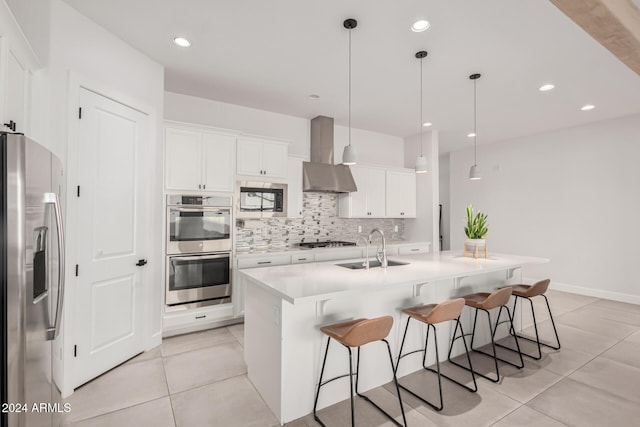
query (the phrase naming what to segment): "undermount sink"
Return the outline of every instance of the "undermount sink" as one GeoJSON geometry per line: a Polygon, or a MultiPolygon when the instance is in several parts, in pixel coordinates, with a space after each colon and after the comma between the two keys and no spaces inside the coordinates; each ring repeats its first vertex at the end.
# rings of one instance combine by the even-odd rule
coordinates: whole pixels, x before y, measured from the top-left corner
{"type": "MultiPolygon", "coordinates": [[[[346,268],[351,269],[365,269],[365,261],[359,261],[357,262],[352,262],[348,263],[336,264],[335,265],[346,268]]],[[[406,265],[410,263],[388,260],[388,267],[395,266],[406,265]]],[[[382,266],[380,262],[376,260],[369,260],[369,268],[379,267],[382,266]]]]}

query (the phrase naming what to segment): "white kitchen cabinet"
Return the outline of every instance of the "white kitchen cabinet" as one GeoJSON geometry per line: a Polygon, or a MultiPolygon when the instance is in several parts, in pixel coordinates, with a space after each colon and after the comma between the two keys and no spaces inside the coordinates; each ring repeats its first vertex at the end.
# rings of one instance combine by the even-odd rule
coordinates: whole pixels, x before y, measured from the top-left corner
{"type": "Polygon", "coordinates": [[[390,218],[416,218],[416,177],[414,171],[392,171],[388,170],[386,173],[386,216],[390,218]]]}
{"type": "Polygon", "coordinates": [[[427,253],[429,252],[430,243],[427,242],[423,243],[402,244],[398,246],[398,255],[409,255],[427,253]]]}
{"type": "MultiPolygon", "coordinates": [[[[240,257],[237,258],[236,266],[236,270],[264,267],[283,265],[287,265],[291,263],[291,254],[276,253],[274,254],[262,254],[258,256],[240,257]]],[[[238,279],[237,273],[234,273],[232,297],[234,308],[234,316],[240,316],[244,315],[245,306],[244,302],[245,288],[244,283],[238,279]]]]}
{"type": "Polygon", "coordinates": [[[292,255],[291,258],[291,264],[295,264],[310,263],[315,262],[315,254],[312,252],[309,252],[300,254],[292,255]]]}
{"type": "Polygon", "coordinates": [[[265,140],[254,138],[243,137],[238,139],[237,146],[237,174],[240,175],[265,177],[274,178],[286,178],[287,174],[287,160],[288,144],[284,142],[265,140]]]}
{"type": "Polygon", "coordinates": [[[287,217],[292,218],[301,218],[303,209],[303,189],[302,182],[303,178],[302,175],[303,159],[294,157],[289,157],[287,163],[287,174],[288,196],[287,217]]]}
{"type": "Polygon", "coordinates": [[[340,217],[353,218],[381,218],[385,217],[386,202],[385,203],[386,184],[385,170],[380,168],[375,168],[363,166],[353,166],[351,169],[358,191],[349,193],[341,194],[339,200],[339,205],[340,217]]]}
{"type": "Polygon", "coordinates": [[[37,60],[31,53],[27,43],[19,34],[12,35],[3,31],[10,29],[0,27],[0,130],[19,132],[29,135],[30,131],[28,124],[29,116],[30,80],[31,72],[37,64],[37,60]]]}
{"type": "Polygon", "coordinates": [[[165,131],[165,158],[166,162],[165,175],[165,186],[167,190],[208,191],[218,191],[222,192],[234,190],[234,173],[233,169],[235,152],[235,136],[211,133],[195,130],[167,127],[165,131]]]}

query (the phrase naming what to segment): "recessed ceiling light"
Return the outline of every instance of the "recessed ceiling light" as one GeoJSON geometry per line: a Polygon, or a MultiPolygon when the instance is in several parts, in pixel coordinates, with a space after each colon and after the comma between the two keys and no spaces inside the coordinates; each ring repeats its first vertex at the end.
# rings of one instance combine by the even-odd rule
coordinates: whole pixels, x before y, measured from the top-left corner
{"type": "Polygon", "coordinates": [[[552,84],[544,84],[546,85],[542,85],[539,89],[541,91],[548,91],[554,89],[555,86],[552,84]]]}
{"type": "Polygon", "coordinates": [[[594,109],[595,107],[594,105],[588,104],[581,107],[581,110],[585,111],[594,109]]]}
{"type": "Polygon", "coordinates": [[[432,123],[430,122],[427,122],[423,123],[423,125],[424,127],[428,127],[432,126],[432,123]]]}
{"type": "Polygon", "coordinates": [[[476,134],[472,132],[473,133],[469,133],[467,136],[471,138],[471,137],[475,137],[476,135],[476,134]]]}
{"type": "Polygon", "coordinates": [[[430,25],[429,21],[425,20],[418,20],[413,23],[411,27],[412,31],[417,32],[421,32],[427,30],[430,26],[430,25]]]}
{"type": "Polygon", "coordinates": [[[183,37],[178,36],[173,38],[173,42],[178,46],[183,47],[187,47],[191,46],[191,42],[187,39],[183,37]]]}
{"type": "Polygon", "coordinates": [[[308,95],[308,98],[312,100],[316,100],[320,98],[320,96],[316,94],[312,94],[308,95]]]}

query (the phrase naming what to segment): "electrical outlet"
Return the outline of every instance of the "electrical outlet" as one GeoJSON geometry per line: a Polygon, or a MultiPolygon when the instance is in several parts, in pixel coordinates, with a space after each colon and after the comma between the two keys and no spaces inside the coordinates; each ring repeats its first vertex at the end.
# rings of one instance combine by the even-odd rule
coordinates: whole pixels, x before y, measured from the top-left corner
{"type": "Polygon", "coordinates": [[[394,232],[398,232],[399,228],[398,225],[394,225],[394,232]]]}
{"type": "Polygon", "coordinates": [[[357,227],[357,232],[360,233],[362,232],[362,227],[363,226],[359,225],[357,227]]]}

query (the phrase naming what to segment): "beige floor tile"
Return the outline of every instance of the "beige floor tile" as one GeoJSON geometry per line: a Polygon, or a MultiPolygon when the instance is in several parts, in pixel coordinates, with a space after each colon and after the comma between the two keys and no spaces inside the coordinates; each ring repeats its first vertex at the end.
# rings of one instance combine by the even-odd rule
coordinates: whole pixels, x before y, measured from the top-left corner
{"type": "MultiPolygon", "coordinates": [[[[497,384],[483,379],[479,387],[488,387],[509,397],[521,403],[526,403],[537,395],[562,379],[562,376],[531,362],[525,358],[525,368],[519,369],[507,364],[499,363],[501,379],[497,384]]],[[[485,373],[490,372],[490,376],[494,379],[495,367],[493,359],[486,357],[474,357],[472,360],[475,370],[485,373]]]]}
{"type": "Polygon", "coordinates": [[[542,369],[545,369],[561,376],[566,376],[583,366],[592,360],[595,356],[565,348],[555,351],[543,350],[543,357],[539,360],[533,360],[529,358],[525,358],[525,365],[531,365],[538,366],[542,369]]]}
{"type": "Polygon", "coordinates": [[[626,341],[640,343],[640,329],[639,331],[631,335],[624,340],[626,341]]]}
{"type": "Polygon", "coordinates": [[[235,324],[237,325],[233,325],[226,327],[229,331],[244,348],[244,324],[235,324]]]}
{"type": "Polygon", "coordinates": [[[167,385],[161,359],[157,359],[131,364],[122,365],[88,383],[74,392],[66,401],[71,404],[71,411],[68,415],[67,420],[73,422],[93,417],[160,398],[168,395],[167,385]]]}
{"type": "Polygon", "coordinates": [[[233,341],[221,343],[214,346],[179,354],[164,358],[165,369],[170,393],[173,394],[217,381],[246,373],[247,371],[244,361],[244,355],[242,347],[233,338],[233,341]]]}
{"type": "MultiPolygon", "coordinates": [[[[619,342],[619,339],[612,337],[608,334],[597,334],[589,332],[570,326],[556,323],[556,325],[562,349],[568,349],[595,356],[608,349],[619,342]]],[[[555,337],[550,320],[538,324],[538,330],[542,340],[552,342],[555,337]]],[[[536,336],[533,327],[521,331],[526,335],[531,337],[536,336]]],[[[543,352],[553,352],[554,350],[544,347],[543,352]]]]}
{"type": "Polygon", "coordinates": [[[595,307],[604,308],[613,310],[632,311],[630,312],[640,313],[640,305],[621,302],[610,300],[600,299],[593,303],[595,307]]]}
{"type": "MultiPolygon", "coordinates": [[[[376,427],[380,426],[389,427],[396,426],[385,415],[381,413],[370,404],[360,397],[354,396],[355,419],[358,426],[376,427]]],[[[391,415],[402,424],[402,416],[397,396],[395,392],[391,393],[387,388],[394,390],[394,386],[390,383],[384,387],[379,387],[364,393],[367,396],[391,415]]],[[[318,415],[323,422],[328,426],[351,426],[351,412],[349,399],[348,399],[318,411],[318,415]]],[[[405,417],[409,426],[420,426],[429,427],[438,425],[423,416],[420,412],[412,408],[405,403],[403,406],[405,411],[405,417]]],[[[314,420],[313,413],[297,421],[303,421],[310,427],[314,427],[320,425],[314,420]]]]}
{"type": "Polygon", "coordinates": [[[602,354],[601,357],[616,361],[640,369],[640,340],[637,342],[624,340],[602,354]]]}
{"type": "Polygon", "coordinates": [[[492,426],[497,427],[562,427],[566,425],[526,406],[522,406],[511,413],[492,426]]]}
{"type": "Polygon", "coordinates": [[[618,339],[622,339],[628,336],[637,330],[636,326],[609,319],[600,315],[603,310],[595,308],[593,304],[564,314],[555,318],[557,326],[560,324],[574,327],[593,334],[602,335],[618,339]]]}
{"type": "Polygon", "coordinates": [[[620,397],[640,403],[640,369],[602,357],[598,357],[583,367],[571,374],[569,378],[573,380],[579,381],[591,387],[597,388],[620,397]]]}
{"type": "Polygon", "coordinates": [[[86,420],[71,424],[71,427],[138,427],[142,426],[165,427],[175,427],[173,413],[171,403],[169,397],[165,397],[160,399],[138,405],[110,413],[86,420]]]}
{"type": "Polygon", "coordinates": [[[148,351],[144,352],[137,356],[127,361],[126,364],[130,364],[154,359],[162,357],[161,350],[161,348],[162,347],[158,346],[148,351]]]}
{"type": "MultiPolygon", "coordinates": [[[[549,289],[545,294],[549,300],[552,312],[554,316],[588,305],[598,300],[598,298],[565,292],[556,291],[549,289]]],[[[543,300],[543,298],[535,298],[534,300],[538,299],[543,300]]],[[[550,285],[553,286],[553,281],[550,285]]]]}
{"type": "Polygon", "coordinates": [[[171,337],[163,340],[161,347],[163,357],[166,357],[185,352],[205,348],[210,347],[219,343],[226,342],[235,341],[234,337],[226,327],[171,337]]]}
{"type": "Polygon", "coordinates": [[[277,420],[256,391],[245,375],[241,375],[171,396],[177,427],[211,426],[240,427],[257,427],[261,426],[270,427],[277,424],[277,420]]]}
{"type": "MultiPolygon", "coordinates": [[[[467,425],[472,426],[489,426],[520,406],[520,403],[485,386],[486,379],[479,380],[478,385],[479,389],[477,393],[473,393],[449,381],[443,380],[443,391],[444,409],[438,412],[406,392],[402,392],[403,401],[418,411],[437,426],[450,426],[455,427],[467,425]]],[[[418,371],[402,378],[401,382],[413,391],[431,401],[438,402],[438,388],[436,374],[424,371],[418,371]]],[[[389,390],[389,384],[384,386],[389,390]]]]}
{"type": "Polygon", "coordinates": [[[553,386],[531,401],[526,405],[544,414],[571,426],[587,427],[618,426],[629,426],[636,425],[640,414],[640,405],[607,392],[594,388],[575,380],[567,378],[553,386]]]}
{"type": "Polygon", "coordinates": [[[630,328],[636,328],[640,327],[640,311],[632,311],[598,306],[593,304],[577,309],[572,313],[577,313],[582,314],[586,319],[588,317],[602,321],[608,320],[609,321],[614,321],[626,325],[630,328]]]}

